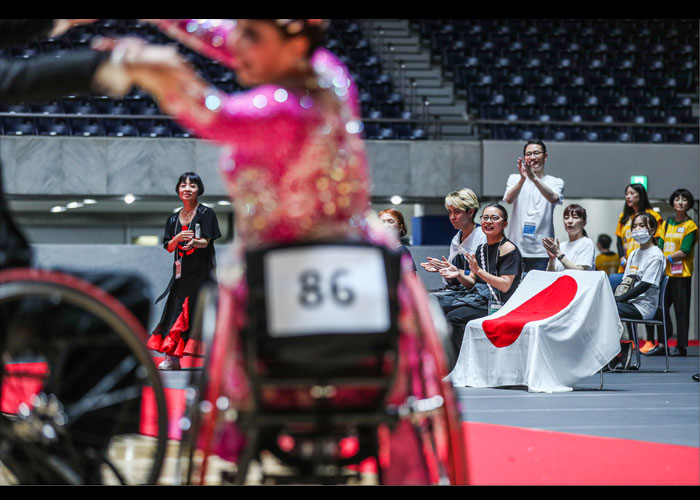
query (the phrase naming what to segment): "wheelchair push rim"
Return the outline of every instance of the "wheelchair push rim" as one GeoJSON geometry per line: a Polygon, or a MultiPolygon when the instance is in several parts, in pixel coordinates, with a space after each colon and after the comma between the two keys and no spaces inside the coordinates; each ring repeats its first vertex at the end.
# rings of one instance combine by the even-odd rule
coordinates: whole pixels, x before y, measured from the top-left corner
{"type": "Polygon", "coordinates": [[[100,288],[82,279],[60,272],[35,269],[13,269],[0,272],[0,314],[4,315],[4,331],[0,333],[0,384],[4,405],[1,416],[3,440],[0,458],[11,479],[22,484],[155,484],[161,472],[167,445],[167,410],[163,386],[153,360],[144,345],[146,334],[143,326],[123,304],[100,288]],[[147,400],[155,413],[148,437],[141,436],[140,427],[147,400]],[[138,456],[130,457],[136,443],[138,456]]]}

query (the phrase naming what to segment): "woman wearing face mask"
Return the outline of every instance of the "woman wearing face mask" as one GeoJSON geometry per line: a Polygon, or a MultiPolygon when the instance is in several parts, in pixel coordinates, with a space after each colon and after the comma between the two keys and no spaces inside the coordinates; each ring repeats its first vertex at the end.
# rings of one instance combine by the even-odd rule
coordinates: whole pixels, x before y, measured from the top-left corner
{"type": "MultiPolygon", "coordinates": [[[[665,259],[663,254],[656,244],[653,237],[657,230],[655,217],[647,213],[641,212],[633,216],[631,222],[631,235],[639,245],[629,256],[622,281],[615,291],[615,296],[618,312],[621,318],[641,319],[650,319],[654,317],[658,308],[659,286],[665,267],[665,259]]],[[[650,335],[649,330],[646,335],[650,335]]]]}
{"type": "Polygon", "coordinates": [[[577,204],[571,204],[565,208],[563,214],[565,229],[569,237],[568,241],[561,243],[553,238],[544,238],[542,242],[549,256],[547,271],[555,271],[560,272],[567,269],[578,270],[590,270],[595,268],[595,246],[592,240],[586,236],[585,229],[587,218],[585,209],[577,204]]]}
{"type": "MultiPolygon", "coordinates": [[[[654,217],[659,228],[662,222],[661,216],[652,207],[649,201],[646,189],[642,184],[634,183],[627,186],[625,190],[625,204],[618,220],[618,224],[615,233],[617,237],[617,251],[620,258],[620,266],[617,272],[624,273],[626,263],[632,251],[640,246],[631,236],[631,219],[633,215],[639,212],[644,212],[648,213],[654,217]]],[[[658,238],[660,229],[657,229],[654,238],[658,238]]]]}
{"type": "Polygon", "coordinates": [[[415,263],[409,250],[400,240],[407,234],[407,230],[403,214],[398,210],[391,208],[379,211],[379,219],[396,240],[396,250],[404,255],[404,262],[408,262],[410,258],[410,266],[415,273],[417,269],[415,263]]]}
{"type": "MultiPolygon", "coordinates": [[[[668,278],[664,307],[668,318],[672,304],[674,308],[677,330],[677,346],[669,350],[669,356],[687,356],[691,288],[694,260],[694,249],[697,242],[698,228],[694,221],[688,216],[688,211],[694,207],[694,199],[691,193],[686,189],[676,189],[669,198],[669,203],[675,211],[675,216],[670,218],[662,225],[659,246],[662,250],[666,261],[665,273],[668,278]]],[[[663,343],[663,334],[660,327],[656,327],[658,343],[644,354],[651,356],[656,355],[664,355],[666,347],[663,343]]],[[[667,322],[668,338],[673,335],[672,322],[667,322]]]]}

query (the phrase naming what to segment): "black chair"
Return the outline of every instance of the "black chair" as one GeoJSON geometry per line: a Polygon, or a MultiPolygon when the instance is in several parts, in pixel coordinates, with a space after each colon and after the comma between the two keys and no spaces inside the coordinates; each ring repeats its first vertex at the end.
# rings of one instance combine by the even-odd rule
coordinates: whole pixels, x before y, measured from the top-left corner
{"type": "Polygon", "coordinates": [[[105,136],[105,130],[100,120],[83,118],[75,118],[70,120],[71,131],[73,136],[82,136],[86,137],[95,136],[105,136]]]}
{"type": "Polygon", "coordinates": [[[4,134],[9,135],[15,135],[19,136],[24,135],[36,135],[36,126],[34,122],[31,118],[7,117],[2,118],[4,134]]]}
{"type": "Polygon", "coordinates": [[[97,108],[90,98],[74,97],[66,97],[62,99],[63,110],[68,114],[98,114],[97,108]]]}
{"type": "Polygon", "coordinates": [[[132,120],[116,119],[104,119],[104,126],[105,134],[110,137],[139,137],[139,132],[132,120]]]}
{"type": "Polygon", "coordinates": [[[390,93],[385,99],[378,101],[378,107],[384,117],[389,118],[399,118],[404,106],[403,98],[400,94],[396,93],[390,93]]]}
{"type": "Polygon", "coordinates": [[[172,133],[168,122],[164,120],[149,120],[141,119],[134,122],[140,137],[171,137],[172,133]]]}
{"type": "Polygon", "coordinates": [[[125,102],[120,101],[111,99],[96,99],[94,103],[97,114],[110,115],[128,115],[132,114],[130,109],[125,102]]]}
{"type": "Polygon", "coordinates": [[[39,102],[31,105],[31,113],[38,113],[48,115],[63,114],[65,111],[61,101],[57,100],[55,101],[43,102],[39,102]]]}
{"type": "Polygon", "coordinates": [[[668,276],[664,275],[659,286],[659,307],[654,318],[648,320],[624,318],[620,318],[623,323],[629,324],[632,332],[636,359],[639,367],[641,364],[641,359],[639,342],[637,328],[640,324],[652,326],[661,326],[664,334],[665,356],[665,367],[664,372],[669,372],[669,364],[667,330],[667,317],[665,309],[663,306],[668,280],[668,276]]]}
{"type": "Polygon", "coordinates": [[[72,135],[70,126],[67,120],[54,118],[37,118],[36,120],[37,134],[45,136],[68,136],[72,135]]]}

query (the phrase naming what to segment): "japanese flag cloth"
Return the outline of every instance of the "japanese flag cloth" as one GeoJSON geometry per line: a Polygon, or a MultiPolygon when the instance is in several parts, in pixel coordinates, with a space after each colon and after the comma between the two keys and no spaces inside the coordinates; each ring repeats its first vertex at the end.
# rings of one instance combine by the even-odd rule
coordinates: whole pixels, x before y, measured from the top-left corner
{"type": "Polygon", "coordinates": [[[456,366],[450,375],[451,382],[457,386],[488,387],[527,385],[529,392],[557,392],[570,391],[577,381],[594,374],[620,352],[620,341],[623,331],[613,293],[606,274],[602,271],[567,271],[561,272],[530,271],[505,305],[493,315],[470,321],[466,326],[463,341],[456,366]]]}

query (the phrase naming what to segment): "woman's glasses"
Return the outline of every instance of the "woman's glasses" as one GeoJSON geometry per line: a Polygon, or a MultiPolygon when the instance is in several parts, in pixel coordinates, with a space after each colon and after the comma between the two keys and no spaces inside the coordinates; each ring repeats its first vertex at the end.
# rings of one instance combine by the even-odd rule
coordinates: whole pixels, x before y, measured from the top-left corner
{"type": "Polygon", "coordinates": [[[483,214],[480,218],[482,222],[486,222],[490,221],[493,222],[497,222],[503,219],[503,218],[497,215],[488,216],[484,215],[483,214]]]}

